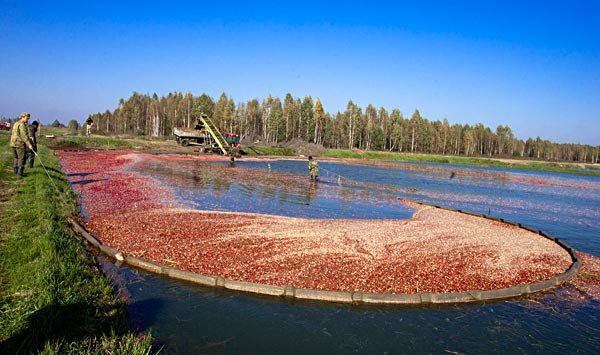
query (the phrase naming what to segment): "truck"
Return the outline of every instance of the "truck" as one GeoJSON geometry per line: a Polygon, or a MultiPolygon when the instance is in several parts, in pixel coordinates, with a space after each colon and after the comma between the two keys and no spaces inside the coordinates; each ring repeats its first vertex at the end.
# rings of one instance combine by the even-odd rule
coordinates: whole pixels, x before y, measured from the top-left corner
{"type": "Polygon", "coordinates": [[[218,129],[206,114],[201,114],[196,124],[193,128],[180,128],[174,127],[173,132],[178,143],[183,146],[199,146],[200,152],[213,153],[228,155],[235,151],[240,151],[232,148],[239,147],[240,135],[229,132],[221,133],[218,129]]]}
{"type": "Polygon", "coordinates": [[[5,130],[9,131],[11,128],[11,126],[9,122],[5,121],[4,121],[0,123],[0,130],[5,130]]]}

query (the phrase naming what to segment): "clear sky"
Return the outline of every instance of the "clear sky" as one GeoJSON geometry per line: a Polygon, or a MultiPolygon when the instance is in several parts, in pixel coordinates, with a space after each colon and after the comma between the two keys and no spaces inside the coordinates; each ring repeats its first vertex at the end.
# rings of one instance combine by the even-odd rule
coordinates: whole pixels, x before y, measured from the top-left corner
{"type": "Polygon", "coordinates": [[[49,123],[56,119],[64,123],[71,119],[83,122],[89,114],[115,109],[120,98],[128,98],[134,91],[162,96],[174,91],[208,94],[216,100],[223,91],[238,103],[254,98],[263,99],[270,94],[283,99],[288,91],[294,96],[320,98],[327,113],[343,111],[350,99],[364,108],[369,104],[390,110],[397,108],[408,118],[417,108],[425,118],[463,124],[482,123],[493,130],[499,125],[509,125],[518,139],[541,137],[555,142],[600,145],[600,1],[338,1],[108,1],[54,1],[0,0],[0,116],[15,117],[22,111],[30,111],[34,119],[49,123]]]}

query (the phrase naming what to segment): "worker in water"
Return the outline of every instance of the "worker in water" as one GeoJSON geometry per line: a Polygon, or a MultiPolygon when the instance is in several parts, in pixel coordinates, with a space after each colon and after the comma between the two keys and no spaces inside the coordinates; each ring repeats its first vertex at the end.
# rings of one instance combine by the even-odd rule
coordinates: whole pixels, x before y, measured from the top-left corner
{"type": "Polygon", "coordinates": [[[34,162],[34,158],[37,151],[37,133],[39,126],[39,125],[38,121],[33,121],[30,127],[29,128],[29,137],[32,144],[33,149],[31,150],[27,149],[26,151],[27,159],[29,163],[29,168],[33,168],[34,162]]]}
{"type": "Polygon", "coordinates": [[[314,160],[312,156],[309,156],[308,159],[308,167],[310,178],[312,182],[316,182],[318,179],[318,163],[314,160]]]}
{"type": "Polygon", "coordinates": [[[229,153],[230,161],[233,162],[235,161],[235,154],[234,147],[230,147],[229,149],[229,153]]]}
{"type": "Polygon", "coordinates": [[[20,119],[13,125],[10,143],[11,149],[12,147],[14,157],[13,162],[14,173],[22,177],[23,175],[23,171],[26,160],[26,149],[33,151],[33,145],[29,136],[28,123],[31,114],[24,112],[20,114],[20,119]]]}
{"type": "Polygon", "coordinates": [[[240,149],[239,144],[232,143],[229,149],[229,153],[230,159],[232,162],[234,161],[236,157],[239,157],[239,151],[240,149]]]}

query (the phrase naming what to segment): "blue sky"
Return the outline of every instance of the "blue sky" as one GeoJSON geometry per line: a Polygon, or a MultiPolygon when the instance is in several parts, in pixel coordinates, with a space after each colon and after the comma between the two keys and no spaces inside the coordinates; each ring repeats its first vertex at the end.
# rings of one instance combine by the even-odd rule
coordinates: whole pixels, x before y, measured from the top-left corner
{"type": "Polygon", "coordinates": [[[475,124],[480,122],[494,130],[499,125],[509,125],[519,139],[540,137],[551,141],[600,145],[600,1],[412,1],[408,2],[364,1],[241,2],[231,1],[12,1],[0,0],[0,116],[13,117],[26,110],[44,123],[76,119],[82,123],[89,114],[115,109],[120,98],[128,98],[132,92],[165,95],[173,91],[207,93],[216,100],[223,91],[237,102],[274,95],[283,99],[287,92],[302,98],[307,95],[321,99],[327,112],[343,111],[350,99],[364,108],[369,104],[391,110],[397,107],[407,118],[417,109],[429,120],[449,119],[450,123],[475,124]]]}

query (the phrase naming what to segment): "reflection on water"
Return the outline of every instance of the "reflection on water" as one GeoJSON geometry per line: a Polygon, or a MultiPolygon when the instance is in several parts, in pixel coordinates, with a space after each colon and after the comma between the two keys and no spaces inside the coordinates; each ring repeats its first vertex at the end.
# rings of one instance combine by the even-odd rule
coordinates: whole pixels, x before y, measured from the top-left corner
{"type": "MultiPolygon", "coordinates": [[[[409,218],[414,211],[398,201],[398,194],[391,193],[389,185],[364,184],[351,180],[324,176],[318,183],[312,183],[309,179],[304,161],[285,161],[255,162],[237,161],[234,167],[227,163],[217,162],[184,162],[178,161],[176,165],[165,166],[165,161],[150,161],[139,164],[137,170],[159,179],[164,183],[173,188],[183,204],[196,209],[259,213],[314,218],[409,218]]],[[[332,164],[322,163],[321,170],[332,164]]]]}
{"type": "MultiPolygon", "coordinates": [[[[131,301],[135,306],[133,319],[144,329],[151,329],[157,340],[165,344],[167,353],[328,353],[497,353],[569,353],[573,352],[596,353],[600,347],[600,304],[585,297],[571,287],[523,298],[496,302],[446,306],[398,307],[373,307],[315,303],[257,296],[202,287],[123,267],[117,269],[105,262],[104,269],[112,269],[122,279],[131,301]]],[[[443,164],[413,164],[393,162],[368,163],[360,165],[320,162],[321,182],[310,184],[304,161],[236,161],[234,166],[224,163],[189,161],[169,163],[159,160],[149,160],[134,167],[174,188],[181,203],[193,208],[266,213],[315,218],[405,218],[413,212],[400,204],[398,198],[407,198],[494,215],[541,229],[557,236],[581,251],[600,257],[600,178],[548,173],[524,172],[443,164]]]]}

